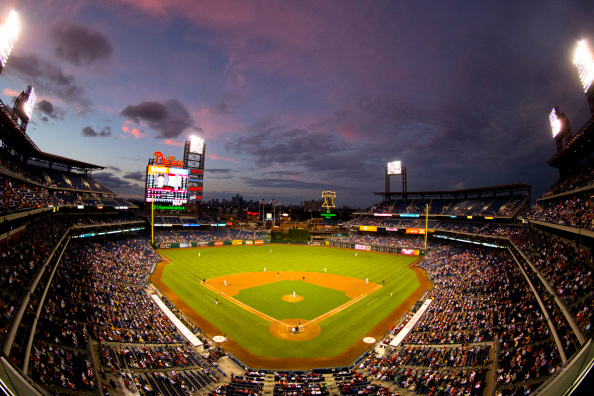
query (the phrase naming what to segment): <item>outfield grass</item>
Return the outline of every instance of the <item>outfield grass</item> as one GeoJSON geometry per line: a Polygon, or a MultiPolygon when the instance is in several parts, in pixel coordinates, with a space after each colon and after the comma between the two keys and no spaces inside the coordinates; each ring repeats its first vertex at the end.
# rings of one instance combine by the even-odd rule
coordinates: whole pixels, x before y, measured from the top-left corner
{"type": "MultiPolygon", "coordinates": [[[[339,249],[320,246],[270,245],[255,246],[243,245],[214,248],[162,250],[158,251],[173,262],[164,269],[162,277],[164,283],[203,317],[255,355],[273,357],[305,357],[336,356],[357,341],[397,307],[419,286],[415,273],[406,267],[418,257],[339,249]],[[312,340],[296,342],[278,339],[269,333],[270,323],[229,301],[220,298],[216,306],[213,299],[221,297],[201,284],[202,279],[209,279],[232,274],[263,271],[264,267],[268,271],[298,271],[323,273],[325,267],[327,272],[367,280],[384,286],[367,297],[319,323],[322,333],[312,340]]],[[[255,294],[257,298],[248,295],[254,291],[242,290],[235,298],[258,300],[259,310],[272,309],[275,315],[287,315],[291,318],[305,318],[308,309],[303,305],[303,310],[282,313],[282,302],[271,288],[255,294]],[[262,308],[263,304],[271,307],[262,308]]],[[[293,310],[300,303],[294,303],[293,310]]],[[[331,310],[325,307],[323,313],[331,310]]]]}

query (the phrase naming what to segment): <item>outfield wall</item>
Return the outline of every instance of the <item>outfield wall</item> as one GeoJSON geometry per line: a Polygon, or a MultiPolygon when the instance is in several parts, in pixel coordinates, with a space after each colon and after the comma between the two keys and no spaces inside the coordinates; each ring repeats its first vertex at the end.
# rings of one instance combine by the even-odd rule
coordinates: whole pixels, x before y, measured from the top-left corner
{"type": "MultiPolygon", "coordinates": [[[[222,246],[243,245],[259,245],[273,243],[284,243],[282,242],[273,242],[268,238],[258,238],[260,239],[246,240],[230,240],[220,241],[198,242],[181,242],[159,243],[154,243],[154,249],[188,248],[222,246]]],[[[360,250],[376,252],[392,253],[409,255],[422,256],[426,255],[424,249],[414,249],[380,245],[365,245],[345,242],[331,241],[325,241],[324,245],[326,246],[343,248],[356,250],[360,250]]]]}
{"type": "Polygon", "coordinates": [[[206,247],[220,246],[243,245],[255,245],[270,244],[270,238],[257,238],[259,239],[247,240],[230,240],[220,241],[198,242],[174,242],[160,243],[156,242],[152,245],[154,249],[187,248],[206,247]]]}

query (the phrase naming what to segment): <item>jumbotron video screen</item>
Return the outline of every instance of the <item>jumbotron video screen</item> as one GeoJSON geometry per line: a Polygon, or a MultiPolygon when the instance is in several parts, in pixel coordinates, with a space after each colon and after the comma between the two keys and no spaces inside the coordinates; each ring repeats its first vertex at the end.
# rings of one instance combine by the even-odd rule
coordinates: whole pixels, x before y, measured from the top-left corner
{"type": "Polygon", "coordinates": [[[189,170],[187,169],[155,165],[150,165],[147,167],[146,186],[146,202],[164,203],[173,206],[179,206],[187,203],[188,195],[188,180],[189,170]]]}

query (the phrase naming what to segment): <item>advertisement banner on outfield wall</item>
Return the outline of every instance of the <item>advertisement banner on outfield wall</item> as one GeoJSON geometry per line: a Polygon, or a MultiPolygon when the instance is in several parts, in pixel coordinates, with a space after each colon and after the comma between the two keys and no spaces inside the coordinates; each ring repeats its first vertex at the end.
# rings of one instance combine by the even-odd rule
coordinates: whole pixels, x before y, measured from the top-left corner
{"type": "Polygon", "coordinates": [[[197,245],[197,247],[208,247],[209,243],[207,242],[198,242],[197,245]]]}
{"type": "Polygon", "coordinates": [[[215,241],[214,244],[214,246],[222,246],[224,245],[224,241],[215,241]]]}
{"type": "Polygon", "coordinates": [[[423,228],[407,228],[406,231],[407,234],[425,234],[425,229],[423,228]]]}
{"type": "Polygon", "coordinates": [[[412,255],[419,255],[419,251],[418,250],[410,249],[401,249],[401,254],[412,255]]]}
{"type": "Polygon", "coordinates": [[[182,248],[187,248],[191,247],[191,244],[189,243],[183,242],[185,243],[179,243],[179,247],[182,248]]]}
{"type": "Polygon", "coordinates": [[[253,241],[251,240],[247,240],[243,242],[245,243],[243,244],[248,245],[253,245],[253,241]]]}
{"type": "Polygon", "coordinates": [[[356,250],[371,250],[371,246],[363,245],[356,244],[355,247],[356,250]]]}
{"type": "Polygon", "coordinates": [[[259,245],[264,244],[264,240],[256,240],[255,239],[254,244],[259,245]]]}
{"type": "Polygon", "coordinates": [[[232,245],[241,245],[243,244],[243,240],[232,240],[232,245]]]}

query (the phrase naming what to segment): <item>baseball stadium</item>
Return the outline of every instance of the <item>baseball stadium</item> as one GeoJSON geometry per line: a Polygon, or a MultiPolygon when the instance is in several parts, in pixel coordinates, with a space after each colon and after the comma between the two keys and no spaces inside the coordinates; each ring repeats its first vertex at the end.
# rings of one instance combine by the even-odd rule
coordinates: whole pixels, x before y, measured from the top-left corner
{"type": "MultiPolygon", "coordinates": [[[[36,97],[32,86],[21,92],[12,107],[0,102],[0,220],[2,361],[0,377],[4,395],[278,395],[542,395],[583,394],[592,384],[594,299],[592,248],[594,243],[592,155],[594,151],[594,70],[584,86],[593,117],[574,134],[565,115],[556,107],[549,116],[557,151],[544,165],[559,169],[559,180],[545,194],[533,198],[531,185],[517,183],[442,191],[408,191],[406,163],[386,160],[385,172],[376,176],[386,189],[370,192],[374,205],[344,214],[334,204],[334,191],[319,191],[322,198],[292,209],[261,199],[232,214],[201,204],[204,192],[206,139],[192,136],[176,157],[147,152],[144,198],[137,200],[123,198],[90,175],[106,167],[39,150],[26,131],[36,97]]],[[[591,62],[578,65],[578,73],[592,66],[591,62]]]]}

